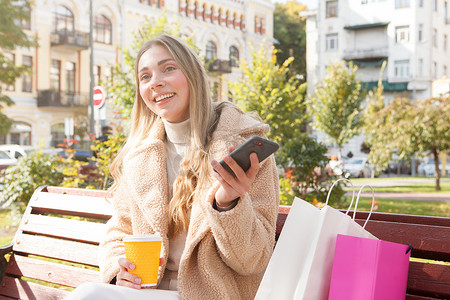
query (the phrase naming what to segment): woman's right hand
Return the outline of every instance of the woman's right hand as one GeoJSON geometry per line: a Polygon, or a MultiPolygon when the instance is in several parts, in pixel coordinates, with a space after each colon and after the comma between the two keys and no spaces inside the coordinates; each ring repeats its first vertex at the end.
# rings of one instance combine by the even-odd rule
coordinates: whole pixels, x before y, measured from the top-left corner
{"type": "Polygon", "coordinates": [[[136,289],[140,289],[141,287],[141,278],[129,272],[129,270],[131,271],[135,269],[135,265],[124,257],[120,257],[118,260],[118,263],[120,267],[120,270],[116,277],[116,285],[128,287],[136,289]]]}

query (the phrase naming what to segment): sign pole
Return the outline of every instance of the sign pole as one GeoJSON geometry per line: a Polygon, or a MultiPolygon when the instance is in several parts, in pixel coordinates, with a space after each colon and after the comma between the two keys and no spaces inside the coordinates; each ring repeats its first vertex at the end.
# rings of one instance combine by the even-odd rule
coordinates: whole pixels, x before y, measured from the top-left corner
{"type": "MultiPolygon", "coordinates": [[[[94,48],[93,37],[93,14],[92,1],[94,0],[90,0],[90,6],[89,10],[90,18],[90,32],[89,36],[90,44],[90,75],[89,104],[90,120],[89,129],[89,133],[94,134],[94,101],[93,97],[94,89],[94,76],[93,72],[94,68],[94,51],[93,46],[94,48]]],[[[93,151],[94,150],[90,149],[91,155],[93,155],[93,151]]],[[[90,146],[92,143],[92,141],[90,137],[90,146]]]]}

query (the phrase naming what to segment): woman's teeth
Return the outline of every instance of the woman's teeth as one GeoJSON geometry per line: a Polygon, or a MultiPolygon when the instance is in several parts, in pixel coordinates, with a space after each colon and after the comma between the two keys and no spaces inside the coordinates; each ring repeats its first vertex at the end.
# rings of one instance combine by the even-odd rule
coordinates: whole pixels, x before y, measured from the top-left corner
{"type": "Polygon", "coordinates": [[[157,102],[159,102],[167,98],[171,97],[175,95],[174,93],[169,93],[171,94],[167,94],[156,97],[155,100],[157,102]]]}

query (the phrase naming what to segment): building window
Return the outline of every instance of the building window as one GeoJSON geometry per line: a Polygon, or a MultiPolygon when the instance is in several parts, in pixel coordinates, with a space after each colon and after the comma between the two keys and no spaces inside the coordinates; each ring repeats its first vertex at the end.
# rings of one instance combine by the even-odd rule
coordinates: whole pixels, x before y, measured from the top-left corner
{"type": "MultiPolygon", "coordinates": [[[[32,92],[32,78],[31,73],[28,73],[28,72],[22,74],[22,91],[24,92],[28,92],[28,93],[32,92]]],[[[23,56],[22,61],[22,65],[27,67],[30,71],[31,72],[32,68],[32,57],[30,56],[23,56]]]]}
{"type": "Polygon", "coordinates": [[[437,62],[434,62],[433,65],[433,78],[437,78],[438,77],[437,75],[437,71],[438,67],[437,66],[437,62]]]}
{"type": "Polygon", "coordinates": [[[66,90],[68,94],[74,94],[75,92],[75,63],[71,62],[66,62],[66,90]]]}
{"type": "Polygon", "coordinates": [[[396,27],[396,43],[405,43],[409,42],[409,26],[400,26],[396,27]]]}
{"type": "MultiPolygon", "coordinates": [[[[14,66],[15,64],[15,54],[9,53],[3,53],[4,57],[7,61],[3,63],[7,64],[11,64],[11,66],[14,66]]],[[[15,80],[13,80],[10,85],[5,85],[5,91],[15,91],[15,80]]]]}
{"type": "Polygon", "coordinates": [[[423,0],[419,0],[418,3],[419,7],[423,7],[423,0]]]}
{"type": "Polygon", "coordinates": [[[433,11],[437,11],[437,0],[432,0],[432,9],[433,11]]]}
{"type": "Polygon", "coordinates": [[[368,0],[361,0],[361,4],[368,4],[368,0]]]}
{"type": "Polygon", "coordinates": [[[56,6],[54,13],[54,23],[53,27],[55,32],[69,33],[73,33],[74,31],[74,18],[73,14],[67,7],[63,6],[56,6]]]}
{"type": "Polygon", "coordinates": [[[394,61],[394,73],[396,78],[408,78],[410,73],[409,70],[409,60],[397,60],[399,61],[394,61]]]}
{"type": "Polygon", "coordinates": [[[396,0],[395,3],[395,8],[406,8],[410,7],[410,0],[396,0]]]}
{"type": "Polygon", "coordinates": [[[65,136],[64,123],[60,123],[52,126],[51,127],[51,147],[60,147],[64,144],[65,136]]]}
{"type": "Polygon", "coordinates": [[[50,86],[52,90],[56,91],[60,91],[61,87],[61,61],[59,60],[52,60],[50,71],[50,86]]]}
{"type": "Polygon", "coordinates": [[[94,22],[95,22],[93,35],[95,43],[96,42],[107,44],[112,44],[112,25],[109,19],[102,15],[96,15],[95,18],[94,22]]]}
{"type": "Polygon", "coordinates": [[[421,42],[423,41],[423,24],[418,24],[418,41],[421,42]]]}
{"type": "Polygon", "coordinates": [[[338,48],[338,34],[336,33],[334,34],[327,34],[326,37],[326,50],[329,51],[336,51],[338,48]]]}
{"type": "Polygon", "coordinates": [[[217,48],[215,43],[209,40],[206,46],[206,61],[212,61],[216,59],[217,57],[217,48]]]}
{"type": "Polygon", "coordinates": [[[418,59],[418,69],[417,73],[419,76],[423,76],[423,59],[418,59]]]}
{"type": "Polygon", "coordinates": [[[446,78],[447,74],[447,67],[445,64],[443,67],[443,76],[445,76],[446,78]]]}
{"type": "Polygon", "coordinates": [[[14,122],[8,134],[9,136],[9,144],[27,145],[31,145],[31,132],[32,126],[24,122],[14,122]]]}
{"type": "Polygon", "coordinates": [[[326,18],[330,18],[339,16],[338,15],[337,13],[338,7],[338,1],[336,0],[330,0],[326,2],[326,18]]]}
{"type": "Polygon", "coordinates": [[[31,21],[30,23],[31,17],[31,13],[30,8],[26,3],[26,1],[22,0],[18,1],[15,1],[13,4],[14,6],[21,7],[23,15],[27,15],[26,19],[18,19],[14,20],[15,25],[22,27],[23,29],[30,30],[31,28],[31,21]]]}
{"type": "Polygon", "coordinates": [[[436,47],[438,46],[437,37],[437,30],[435,27],[433,30],[433,36],[432,38],[433,42],[433,46],[436,47]]]}
{"type": "Polygon", "coordinates": [[[229,50],[229,55],[230,65],[233,67],[239,67],[239,52],[236,46],[231,46],[229,50]]]}

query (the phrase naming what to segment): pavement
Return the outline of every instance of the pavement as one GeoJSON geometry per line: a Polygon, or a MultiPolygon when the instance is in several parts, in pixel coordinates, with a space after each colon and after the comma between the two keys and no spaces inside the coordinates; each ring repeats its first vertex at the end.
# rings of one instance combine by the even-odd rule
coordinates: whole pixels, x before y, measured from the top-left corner
{"type": "MultiPolygon", "coordinates": [[[[435,182],[435,178],[410,178],[406,180],[404,179],[396,179],[395,177],[391,177],[381,181],[375,181],[367,183],[374,188],[375,195],[375,199],[380,198],[385,198],[405,200],[432,201],[450,202],[450,193],[411,193],[389,192],[377,192],[375,187],[402,186],[416,184],[435,182]]],[[[361,192],[360,197],[372,197],[372,193],[371,193],[369,188],[366,188],[367,192],[361,192]]],[[[366,183],[361,183],[356,185],[355,186],[355,196],[357,196],[358,191],[359,187],[366,183]]],[[[441,182],[449,182],[450,178],[441,178],[441,182]]],[[[352,192],[346,192],[345,195],[351,197],[352,192]]]]}

